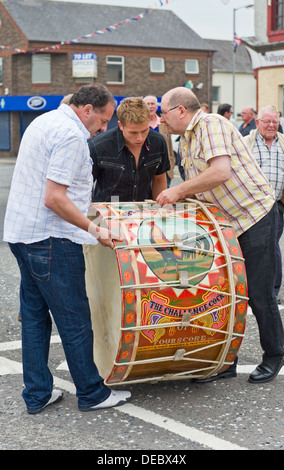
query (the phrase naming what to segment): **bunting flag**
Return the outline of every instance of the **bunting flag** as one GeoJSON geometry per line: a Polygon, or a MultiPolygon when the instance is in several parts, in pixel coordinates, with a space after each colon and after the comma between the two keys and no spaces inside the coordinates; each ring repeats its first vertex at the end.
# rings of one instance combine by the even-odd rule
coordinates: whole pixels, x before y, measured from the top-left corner
{"type": "MultiPolygon", "coordinates": [[[[9,50],[13,53],[23,53],[30,54],[52,50],[58,49],[64,45],[69,45],[79,43],[89,38],[93,37],[107,33],[110,33],[116,30],[120,27],[129,23],[141,20],[145,17],[145,15],[153,11],[153,7],[149,7],[148,9],[134,17],[124,20],[112,25],[105,28],[99,29],[99,30],[71,40],[67,41],[63,41],[55,45],[47,46],[43,48],[36,48],[33,50],[27,50],[7,45],[0,45],[0,49],[4,50],[9,50]]],[[[162,7],[169,4],[169,0],[159,0],[161,8],[162,7]]],[[[1,51],[0,54],[1,57],[1,51]]]]}
{"type": "Polygon", "coordinates": [[[236,48],[242,44],[242,41],[236,34],[235,32],[234,37],[234,48],[236,51],[236,48]]]}

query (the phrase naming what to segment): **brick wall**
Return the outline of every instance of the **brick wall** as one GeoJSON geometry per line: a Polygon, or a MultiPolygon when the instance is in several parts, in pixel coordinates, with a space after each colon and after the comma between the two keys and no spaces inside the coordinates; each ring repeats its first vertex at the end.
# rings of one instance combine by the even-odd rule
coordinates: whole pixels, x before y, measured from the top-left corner
{"type": "MultiPolygon", "coordinates": [[[[72,78],[72,61],[73,53],[80,52],[93,52],[97,54],[98,66],[98,77],[93,81],[106,84],[114,96],[144,96],[150,94],[160,97],[171,88],[178,86],[182,86],[190,79],[194,85],[193,90],[201,102],[211,103],[212,73],[212,52],[206,51],[190,51],[190,43],[188,50],[159,49],[155,48],[147,49],[136,47],[108,46],[84,44],[64,45],[58,50],[44,51],[52,55],[51,66],[51,84],[31,84],[31,53],[17,53],[7,50],[0,52],[3,59],[3,84],[0,88],[0,95],[4,95],[7,90],[10,96],[25,95],[62,95],[72,93],[84,83],[72,78]],[[125,85],[107,85],[106,80],[106,55],[113,55],[124,56],[125,62],[125,85]],[[159,57],[165,59],[165,74],[154,74],[150,72],[150,57],[159,57]],[[185,75],[185,59],[199,59],[199,74],[185,75]],[[202,82],[204,87],[199,90],[194,87],[202,82]]],[[[26,40],[13,20],[1,14],[0,39],[0,44],[9,44],[29,51],[46,47],[46,43],[32,42],[27,44],[26,40]]],[[[11,152],[0,151],[0,156],[16,155],[20,141],[20,112],[11,112],[11,152]]]]}

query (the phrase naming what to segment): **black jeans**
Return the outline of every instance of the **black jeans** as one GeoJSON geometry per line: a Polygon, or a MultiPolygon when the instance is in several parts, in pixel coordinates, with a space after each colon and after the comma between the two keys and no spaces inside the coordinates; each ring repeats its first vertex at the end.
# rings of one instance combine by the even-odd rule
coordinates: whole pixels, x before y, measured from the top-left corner
{"type": "Polygon", "coordinates": [[[276,271],[276,242],[278,222],[278,209],[276,203],[269,213],[238,238],[245,260],[247,276],[249,304],[256,318],[259,330],[261,346],[264,352],[263,361],[267,359],[271,362],[278,361],[284,354],[284,335],[282,322],[274,290],[274,286],[276,271]]]}

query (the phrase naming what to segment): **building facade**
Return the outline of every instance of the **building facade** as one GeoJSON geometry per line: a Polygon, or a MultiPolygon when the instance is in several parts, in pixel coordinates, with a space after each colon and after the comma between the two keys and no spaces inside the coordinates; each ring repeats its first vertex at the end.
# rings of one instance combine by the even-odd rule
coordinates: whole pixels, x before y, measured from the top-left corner
{"type": "Polygon", "coordinates": [[[214,49],[207,41],[201,38],[169,10],[146,10],[135,8],[60,2],[48,0],[0,0],[0,157],[16,156],[22,135],[26,127],[37,115],[57,107],[64,95],[72,93],[82,85],[88,83],[104,83],[115,96],[118,103],[124,96],[144,96],[150,94],[160,97],[171,88],[178,86],[186,86],[192,89],[201,102],[212,102],[212,60],[214,49]]]}
{"type": "Polygon", "coordinates": [[[234,100],[233,95],[233,54],[235,54],[235,104],[234,115],[238,125],[242,123],[241,116],[241,112],[244,107],[249,105],[256,109],[256,80],[254,76],[252,65],[249,54],[246,47],[241,43],[234,51],[232,41],[216,40],[209,41],[216,51],[213,57],[213,68],[212,83],[213,87],[212,98],[212,112],[217,112],[219,104],[227,103],[233,105],[234,100]]]}
{"type": "Polygon", "coordinates": [[[255,13],[255,38],[246,38],[244,41],[250,54],[251,58],[257,85],[257,94],[256,98],[257,102],[257,109],[267,105],[273,105],[284,115],[284,0],[257,0],[254,5],[255,13]]]}

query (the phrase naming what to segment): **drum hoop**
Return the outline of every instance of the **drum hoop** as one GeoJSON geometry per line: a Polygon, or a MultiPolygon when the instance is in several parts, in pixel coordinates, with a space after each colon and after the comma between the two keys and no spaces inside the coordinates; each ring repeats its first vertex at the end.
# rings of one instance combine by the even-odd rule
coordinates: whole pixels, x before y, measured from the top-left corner
{"type": "Polygon", "coordinates": [[[204,212],[213,222],[217,230],[219,237],[219,242],[221,243],[227,263],[228,274],[229,284],[231,292],[231,315],[229,315],[229,338],[224,348],[220,358],[219,365],[213,370],[209,376],[213,376],[218,374],[218,372],[223,366],[233,338],[233,332],[235,316],[236,302],[236,294],[235,289],[231,289],[234,283],[232,264],[228,263],[232,258],[227,245],[222,231],[219,225],[211,213],[203,202],[197,200],[197,202],[204,212]]]}
{"type": "MultiPolygon", "coordinates": [[[[139,319],[140,322],[141,316],[141,289],[136,289],[135,293],[137,301],[136,302],[136,325],[139,319]]],[[[133,250],[130,254],[132,262],[132,268],[136,279],[140,281],[139,270],[137,264],[137,260],[133,250]]],[[[135,335],[134,342],[131,354],[131,358],[136,357],[136,353],[138,348],[139,342],[139,336],[135,335]]],[[[121,227],[126,237],[128,243],[132,243],[128,233],[124,220],[122,220],[121,227]]],[[[122,380],[124,380],[128,377],[131,371],[132,365],[127,368],[124,375],[122,380]]],[[[110,208],[118,215],[117,211],[114,207],[110,208]]],[[[118,264],[118,258],[116,252],[116,256],[117,266],[118,264]]],[[[120,327],[121,334],[123,331],[122,325],[120,327]]],[[[116,365],[116,361],[114,361],[114,366],[116,365]]],[[[129,246],[131,245],[126,245],[129,246]]]]}

